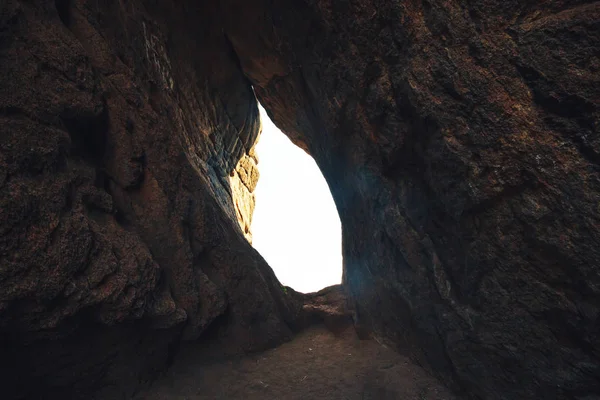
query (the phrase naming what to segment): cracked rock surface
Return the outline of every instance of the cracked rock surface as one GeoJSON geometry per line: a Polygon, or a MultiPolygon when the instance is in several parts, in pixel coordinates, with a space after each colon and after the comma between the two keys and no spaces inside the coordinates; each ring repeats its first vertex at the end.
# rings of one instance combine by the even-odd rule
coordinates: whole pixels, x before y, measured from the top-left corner
{"type": "Polygon", "coordinates": [[[343,225],[344,287],[357,330],[409,355],[458,393],[481,399],[591,399],[600,396],[600,58],[600,3],[596,1],[320,0],[243,1],[141,0],[4,0],[0,2],[0,341],[0,382],[4,397],[104,398],[127,397],[169,363],[183,339],[204,341],[208,331],[218,347],[231,354],[271,347],[291,338],[304,323],[307,299],[284,292],[269,266],[249,244],[254,185],[258,176],[253,148],[260,131],[256,97],[283,132],[315,158],[331,189],[343,225]]]}
{"type": "Polygon", "coordinates": [[[288,300],[269,266],[248,243],[238,222],[240,201],[248,217],[254,204],[249,191],[257,181],[250,155],[260,127],[256,99],[220,29],[203,24],[211,5],[186,8],[141,2],[49,1],[2,1],[0,5],[0,333],[1,386],[8,389],[1,397],[85,398],[89,393],[126,394],[165,366],[181,340],[197,340],[209,326],[217,325],[222,346],[233,352],[262,349],[290,339],[299,306],[288,300]]]}

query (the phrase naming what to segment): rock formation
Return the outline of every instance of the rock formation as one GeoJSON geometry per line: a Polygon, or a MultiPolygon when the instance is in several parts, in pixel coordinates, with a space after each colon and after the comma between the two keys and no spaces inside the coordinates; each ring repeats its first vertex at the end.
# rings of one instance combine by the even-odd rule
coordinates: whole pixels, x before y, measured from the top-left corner
{"type": "Polygon", "coordinates": [[[587,1],[416,0],[412,1],[264,1],[68,0],[44,1],[3,0],[0,4],[0,334],[0,375],[9,398],[40,394],[69,397],[118,392],[125,395],[166,363],[180,341],[211,338],[232,352],[262,348],[286,340],[303,321],[302,298],[283,291],[269,267],[247,241],[257,174],[252,148],[260,131],[256,95],[279,128],[316,160],[330,186],[343,225],[344,287],[351,299],[356,326],[416,358],[456,391],[481,399],[590,399],[600,395],[600,110],[600,3],[587,1]]]}
{"type": "MultiPolygon", "coordinates": [[[[315,158],[331,188],[343,226],[345,285],[356,306],[355,322],[400,348],[408,347],[418,359],[456,389],[482,399],[592,398],[600,395],[600,112],[600,3],[581,1],[328,1],[316,0],[301,2],[249,2],[241,13],[226,13],[227,31],[245,72],[254,85],[256,95],[282,130],[315,158]],[[256,26],[270,27],[257,32],[256,26]]],[[[234,1],[226,1],[223,10],[232,9],[234,1]]]]}
{"type": "Polygon", "coordinates": [[[0,332],[3,344],[0,352],[3,399],[15,396],[55,398],[82,397],[98,389],[128,393],[157,368],[163,368],[181,339],[196,340],[209,326],[231,352],[267,348],[291,337],[298,306],[287,300],[271,269],[246,240],[238,224],[237,202],[245,203],[250,196],[242,190],[255,184],[251,150],[259,132],[258,108],[252,88],[240,70],[234,52],[219,28],[210,25],[208,4],[172,7],[170,3],[59,1],[2,1],[0,12],[0,332]]]}

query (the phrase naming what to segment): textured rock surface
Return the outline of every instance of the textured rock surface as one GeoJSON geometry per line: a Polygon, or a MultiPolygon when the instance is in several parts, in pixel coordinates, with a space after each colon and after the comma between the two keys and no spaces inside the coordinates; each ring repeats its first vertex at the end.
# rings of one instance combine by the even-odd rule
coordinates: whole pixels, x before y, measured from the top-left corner
{"type": "Polygon", "coordinates": [[[600,395],[600,132],[600,3],[581,1],[352,1],[256,1],[243,4],[232,0],[223,2],[223,10],[242,10],[226,14],[227,32],[261,103],[284,132],[314,157],[332,188],[343,226],[345,283],[355,303],[357,323],[397,346],[412,349],[416,357],[456,388],[486,399],[562,398],[595,398],[600,395]]]}
{"type": "Polygon", "coordinates": [[[0,382],[2,397],[85,398],[87,392],[101,390],[110,398],[131,389],[155,369],[164,367],[180,339],[197,339],[212,322],[220,343],[232,352],[264,348],[289,338],[297,307],[287,300],[270,268],[242,236],[235,205],[256,180],[250,153],[260,128],[255,97],[220,29],[210,23],[211,9],[193,2],[175,9],[170,2],[18,1],[0,1],[0,340],[0,382]]]}
{"type": "Polygon", "coordinates": [[[230,174],[230,185],[236,213],[239,225],[248,241],[252,243],[252,234],[250,230],[255,203],[255,198],[254,191],[258,182],[259,174],[257,164],[258,161],[253,146],[248,153],[243,155],[236,167],[230,174]]]}
{"type": "MultiPolygon", "coordinates": [[[[352,315],[352,311],[348,303],[348,299],[342,286],[340,285],[335,285],[323,289],[316,293],[302,294],[294,292],[290,293],[291,296],[297,296],[297,302],[302,305],[302,309],[299,320],[302,325],[307,327],[316,324],[322,324],[334,333],[338,333],[344,330],[353,324],[352,315]]],[[[289,292],[294,289],[288,288],[289,292]]]]}
{"type": "Polygon", "coordinates": [[[291,139],[315,158],[331,187],[343,226],[345,282],[359,327],[400,348],[407,348],[422,363],[456,389],[484,399],[558,398],[589,399],[600,395],[600,138],[598,134],[600,94],[600,3],[574,0],[539,1],[453,0],[375,1],[283,0],[165,1],[5,0],[0,3],[0,319],[2,386],[66,397],[100,389],[123,391],[123,380],[134,386],[156,367],[163,366],[182,336],[193,340],[207,330],[229,351],[262,348],[287,338],[301,310],[294,296],[286,296],[267,265],[243,237],[252,212],[252,190],[256,177],[251,151],[259,130],[255,93],[272,117],[291,139]]]}

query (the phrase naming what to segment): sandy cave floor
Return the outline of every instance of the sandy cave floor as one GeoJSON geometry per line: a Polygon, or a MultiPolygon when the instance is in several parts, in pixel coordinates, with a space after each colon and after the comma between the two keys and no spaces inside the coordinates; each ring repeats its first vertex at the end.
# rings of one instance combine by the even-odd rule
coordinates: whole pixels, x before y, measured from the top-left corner
{"type": "Polygon", "coordinates": [[[180,352],[171,368],[148,389],[138,394],[137,400],[206,400],[210,399],[245,400],[295,399],[310,400],[325,399],[338,400],[444,400],[457,399],[447,389],[420,367],[405,357],[371,340],[359,340],[354,330],[349,328],[339,335],[335,335],[322,326],[313,326],[295,337],[292,341],[270,350],[241,357],[206,361],[200,350],[188,350],[180,352]]]}

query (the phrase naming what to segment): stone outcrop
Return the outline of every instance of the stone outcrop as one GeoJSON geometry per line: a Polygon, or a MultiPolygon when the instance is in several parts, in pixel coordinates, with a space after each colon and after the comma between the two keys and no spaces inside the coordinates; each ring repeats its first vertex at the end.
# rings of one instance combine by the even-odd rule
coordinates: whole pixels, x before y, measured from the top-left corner
{"type": "MultiPolygon", "coordinates": [[[[246,240],[238,224],[239,203],[246,204],[257,179],[251,153],[260,128],[256,99],[221,28],[211,25],[209,4],[172,7],[170,2],[10,1],[0,2],[0,274],[0,385],[3,398],[86,398],[90,392],[103,391],[109,399],[125,396],[156,370],[164,368],[181,339],[194,340],[210,329],[230,352],[262,349],[290,338],[299,307],[287,298],[270,268],[246,240]]],[[[247,219],[252,205],[240,212],[247,219]]]]}
{"type": "Polygon", "coordinates": [[[355,305],[355,322],[392,345],[406,349],[458,391],[485,399],[594,398],[600,395],[600,141],[600,3],[585,1],[336,1],[310,0],[303,2],[223,1],[222,10],[243,10],[225,15],[226,30],[258,97],[276,124],[294,141],[315,158],[331,188],[343,225],[344,283],[355,305]]]}
{"type": "Polygon", "coordinates": [[[236,213],[239,225],[248,241],[252,243],[252,237],[251,226],[255,203],[255,198],[254,191],[258,182],[259,176],[259,171],[257,166],[258,160],[253,146],[246,155],[245,153],[236,166],[236,168],[230,172],[230,185],[236,213]]]}
{"type": "Polygon", "coordinates": [[[296,298],[296,304],[302,304],[301,312],[298,315],[298,323],[305,328],[317,324],[322,324],[330,331],[337,334],[342,332],[353,325],[352,312],[347,296],[342,285],[334,285],[313,293],[303,294],[296,292],[291,288],[285,288],[292,298],[296,298]]]}
{"type": "Polygon", "coordinates": [[[314,157],[331,188],[343,224],[344,282],[358,328],[412,355],[457,391],[481,399],[590,399],[600,395],[600,137],[600,3],[574,0],[538,1],[453,0],[375,1],[188,1],[3,0],[0,4],[0,335],[0,377],[10,396],[83,397],[97,391],[127,393],[167,362],[181,340],[209,337],[231,352],[259,349],[288,339],[305,317],[304,298],[284,291],[268,266],[248,243],[257,171],[252,148],[260,131],[256,95],[277,125],[298,145],[314,157]]]}

